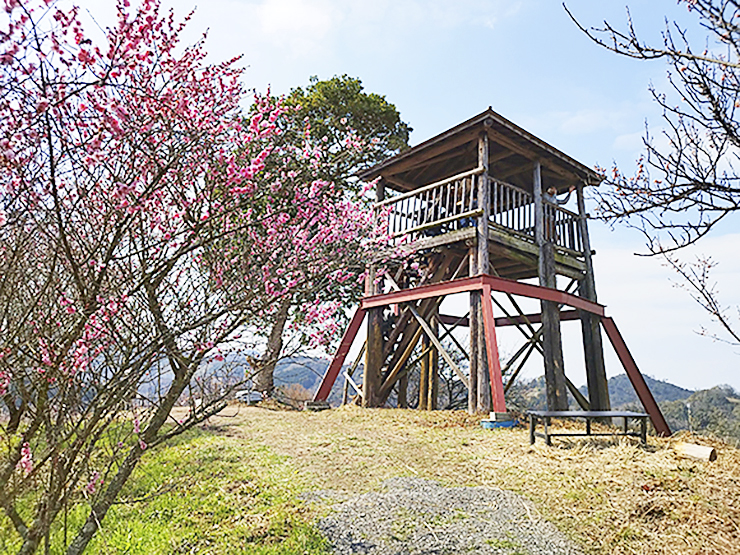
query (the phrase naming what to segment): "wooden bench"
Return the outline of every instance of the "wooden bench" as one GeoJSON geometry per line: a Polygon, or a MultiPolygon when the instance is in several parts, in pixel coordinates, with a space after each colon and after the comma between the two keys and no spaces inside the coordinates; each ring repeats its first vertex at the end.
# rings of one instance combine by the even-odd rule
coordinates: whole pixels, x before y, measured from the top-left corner
{"type": "Polygon", "coordinates": [[[610,436],[614,435],[639,437],[643,445],[646,445],[647,414],[629,411],[527,411],[529,422],[530,444],[534,444],[536,436],[544,438],[546,445],[551,446],[551,438],[565,436],[610,436]],[[583,418],[586,422],[586,433],[570,432],[562,432],[554,433],[550,432],[551,418],[583,418]],[[623,432],[607,433],[591,433],[591,420],[603,418],[624,418],[623,432]],[[630,432],[628,425],[629,419],[639,420],[640,432],[630,432]],[[536,432],[537,422],[541,420],[544,425],[544,433],[536,432]]]}

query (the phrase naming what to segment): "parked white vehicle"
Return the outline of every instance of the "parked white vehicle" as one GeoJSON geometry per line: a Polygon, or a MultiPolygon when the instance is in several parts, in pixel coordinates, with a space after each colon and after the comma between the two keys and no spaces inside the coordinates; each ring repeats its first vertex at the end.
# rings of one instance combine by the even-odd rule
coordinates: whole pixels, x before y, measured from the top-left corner
{"type": "Polygon", "coordinates": [[[255,404],[263,400],[262,394],[258,392],[250,390],[243,390],[241,391],[237,391],[235,395],[235,399],[240,402],[248,404],[255,404]]]}

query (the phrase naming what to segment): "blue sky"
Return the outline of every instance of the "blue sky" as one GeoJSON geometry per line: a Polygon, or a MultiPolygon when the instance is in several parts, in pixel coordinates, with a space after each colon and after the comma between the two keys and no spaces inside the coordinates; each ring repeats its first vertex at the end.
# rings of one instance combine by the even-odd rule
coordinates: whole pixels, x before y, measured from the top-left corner
{"type": "MultiPolygon", "coordinates": [[[[307,83],[312,74],[322,79],[344,73],[361,78],[367,90],[382,94],[399,108],[404,120],[414,128],[411,144],[418,143],[492,106],[494,110],[587,165],[611,166],[614,161],[629,173],[640,153],[646,120],[656,136],[661,128],[660,113],[647,90],[650,84],[668,93],[665,62],[646,62],[621,58],[595,45],[574,26],[558,0],[207,0],[164,0],[180,17],[197,7],[186,36],[191,42],[209,28],[207,47],[214,62],[243,53],[247,86],[280,94],[307,83]]],[[[672,285],[673,274],[656,259],[636,257],[633,253],[644,252],[642,239],[635,231],[594,223],[591,227],[599,298],[616,321],[643,373],[693,389],[727,383],[740,390],[740,348],[699,337],[695,330],[713,324],[686,292],[672,285]]],[[[736,256],[740,239],[736,218],[684,256],[711,254],[719,264],[714,274],[724,303],[735,308],[739,303],[740,257],[736,256]]],[[[674,0],[642,0],[629,3],[637,31],[658,42],[667,16],[689,27],[690,36],[703,43],[704,36],[685,7],[674,0]]],[[[598,25],[605,19],[622,26],[626,14],[624,1],[568,0],[568,7],[586,25],[598,25]]],[[[579,342],[566,337],[566,368],[574,370],[573,381],[581,384],[579,342]]],[[[79,1],[105,27],[113,14],[110,0],[79,1]]],[[[612,355],[608,356],[609,375],[622,372],[612,355]]],[[[504,333],[501,338],[503,351],[512,350],[504,333]]]]}

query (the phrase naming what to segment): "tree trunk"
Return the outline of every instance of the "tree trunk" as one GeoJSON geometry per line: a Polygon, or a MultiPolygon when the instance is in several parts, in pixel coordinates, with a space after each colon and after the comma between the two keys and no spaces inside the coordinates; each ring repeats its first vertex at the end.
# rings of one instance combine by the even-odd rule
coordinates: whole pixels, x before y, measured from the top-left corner
{"type": "Polygon", "coordinates": [[[271,331],[268,340],[266,353],[262,359],[262,363],[253,379],[254,383],[254,389],[270,397],[274,390],[274,371],[282,350],[283,344],[283,334],[285,326],[287,322],[289,309],[292,303],[292,298],[288,296],[282,300],[271,331]]]}

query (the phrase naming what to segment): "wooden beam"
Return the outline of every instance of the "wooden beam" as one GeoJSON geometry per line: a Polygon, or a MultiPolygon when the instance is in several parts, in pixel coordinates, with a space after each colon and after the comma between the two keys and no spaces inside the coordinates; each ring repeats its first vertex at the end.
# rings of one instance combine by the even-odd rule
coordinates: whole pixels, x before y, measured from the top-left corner
{"type": "Polygon", "coordinates": [[[383,177],[390,175],[397,175],[406,171],[418,168],[429,163],[431,159],[454,148],[477,138],[478,131],[474,128],[450,138],[411,156],[408,159],[400,161],[380,171],[383,177]]]}
{"type": "Polygon", "coordinates": [[[397,177],[393,176],[383,176],[382,179],[395,186],[406,191],[410,191],[414,190],[417,186],[412,183],[406,181],[397,177]]]}
{"type": "Polygon", "coordinates": [[[581,393],[571,381],[567,376],[565,376],[566,384],[568,389],[575,399],[578,404],[582,409],[588,411],[592,409],[589,402],[581,393]]]}
{"type": "MultiPolygon", "coordinates": [[[[359,365],[359,364],[366,349],[367,341],[365,340],[355,360],[348,371],[347,373],[351,378],[359,365]]],[[[342,405],[346,405],[348,401],[348,385],[347,381],[345,381],[343,389],[342,405]]]]}
{"type": "Polygon", "coordinates": [[[422,331],[421,327],[417,327],[417,328],[405,346],[398,360],[393,365],[380,388],[379,398],[386,400],[396,382],[401,371],[408,360],[422,335],[422,331]]]}
{"type": "Polygon", "coordinates": [[[412,313],[425,333],[447,363],[458,376],[465,385],[467,387],[469,387],[469,382],[467,378],[441,344],[430,326],[419,314],[414,307],[409,307],[412,313]]]}
{"type": "Polygon", "coordinates": [[[540,160],[541,155],[533,150],[525,147],[521,145],[497,131],[489,127],[488,134],[491,139],[498,144],[507,148],[517,153],[534,162],[539,160],[539,163],[545,166],[554,173],[566,179],[574,181],[580,178],[579,176],[560,167],[546,158],[540,160]]]}

